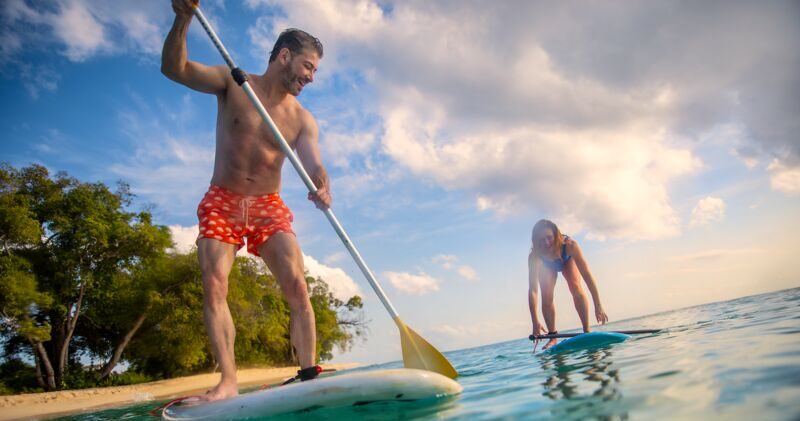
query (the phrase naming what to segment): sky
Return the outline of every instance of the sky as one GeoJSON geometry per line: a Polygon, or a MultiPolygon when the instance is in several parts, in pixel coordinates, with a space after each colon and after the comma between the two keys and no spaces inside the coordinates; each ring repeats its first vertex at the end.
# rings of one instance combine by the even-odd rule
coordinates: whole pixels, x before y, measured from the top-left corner
{"type": "MultiPolygon", "coordinates": [[[[800,285],[800,146],[800,4],[796,1],[549,2],[537,1],[453,1],[209,0],[200,5],[239,66],[252,73],[263,73],[276,36],[289,26],[304,29],[321,39],[325,50],[315,81],[298,98],[319,122],[322,158],[330,173],[335,212],[406,324],[443,352],[524,337],[532,332],[527,303],[527,260],[533,223],[547,217],[579,243],[598,283],[602,303],[611,321],[800,285]]],[[[175,16],[168,1],[4,0],[0,7],[0,160],[19,168],[36,163],[90,182],[127,182],[136,196],[133,209],[151,209],[156,223],[171,227],[177,250],[189,250],[197,233],[196,207],[210,181],[214,156],[216,100],[167,80],[160,72],[161,46],[175,16]]],[[[321,212],[306,200],[305,188],[288,164],[284,167],[282,196],[296,216],[294,226],[310,275],[323,277],[339,298],[362,295],[369,332],[350,351],[337,353],[333,362],[375,363],[401,359],[399,332],[321,212]]],[[[208,64],[224,63],[196,21],[188,34],[189,59],[208,64]]],[[[568,289],[561,279],[556,288],[558,330],[580,327],[568,289]]]]}

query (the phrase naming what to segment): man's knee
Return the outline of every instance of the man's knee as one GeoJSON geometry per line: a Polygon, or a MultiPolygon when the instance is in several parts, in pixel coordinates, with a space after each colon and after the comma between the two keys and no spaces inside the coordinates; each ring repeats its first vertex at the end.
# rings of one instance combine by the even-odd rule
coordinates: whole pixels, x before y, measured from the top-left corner
{"type": "Polygon", "coordinates": [[[286,299],[292,311],[307,311],[311,309],[310,299],[305,278],[301,275],[299,276],[294,276],[287,282],[285,282],[284,293],[286,299]]]}
{"type": "Polygon", "coordinates": [[[204,271],[202,276],[205,298],[211,303],[216,303],[223,302],[227,299],[228,287],[228,279],[227,275],[218,271],[213,271],[204,271]]]}

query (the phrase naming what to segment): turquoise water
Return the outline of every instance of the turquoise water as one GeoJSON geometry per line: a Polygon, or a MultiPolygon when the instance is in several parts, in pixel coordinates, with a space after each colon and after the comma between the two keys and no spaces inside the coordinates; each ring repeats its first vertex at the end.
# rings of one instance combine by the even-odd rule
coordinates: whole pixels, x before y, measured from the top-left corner
{"type": "MultiPolygon", "coordinates": [[[[683,419],[724,420],[800,420],[800,288],[689,308],[608,324],[608,330],[666,328],[658,334],[636,336],[625,342],[599,349],[560,354],[534,353],[530,341],[523,339],[445,353],[461,374],[458,380],[465,389],[460,397],[442,401],[380,404],[334,410],[319,410],[285,416],[279,419],[300,420],[398,419],[483,420],[509,419],[608,420],[626,419],[667,420],[683,419]]],[[[145,413],[161,402],[151,403],[59,419],[129,420],[153,420],[145,413]]],[[[399,363],[365,367],[360,370],[397,367],[399,363]]]]}

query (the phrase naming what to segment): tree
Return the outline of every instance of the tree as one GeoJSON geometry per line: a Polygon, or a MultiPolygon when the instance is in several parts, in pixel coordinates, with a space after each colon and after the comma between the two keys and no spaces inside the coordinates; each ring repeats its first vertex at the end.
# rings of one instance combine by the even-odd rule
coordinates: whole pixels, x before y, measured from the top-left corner
{"type": "Polygon", "coordinates": [[[366,323],[361,312],[363,302],[360,296],[353,296],[346,302],[336,298],[329,290],[328,285],[320,278],[305,277],[310,289],[311,302],[314,309],[317,328],[317,350],[320,360],[328,360],[333,358],[332,351],[335,345],[342,351],[348,351],[356,338],[361,337],[366,334],[366,323]]]}
{"type": "MultiPolygon", "coordinates": [[[[108,283],[121,272],[131,270],[138,262],[163,252],[171,243],[168,231],[163,227],[153,225],[149,213],[128,213],[123,207],[130,205],[132,197],[126,185],[120,184],[118,191],[112,192],[102,183],[83,183],[60,172],[53,179],[44,167],[34,165],[18,170],[6,165],[0,169],[0,207],[4,208],[0,213],[5,219],[0,222],[0,236],[6,244],[5,254],[13,263],[4,268],[0,276],[21,280],[20,270],[26,267],[29,275],[34,278],[40,302],[30,299],[26,307],[27,317],[39,331],[49,327],[49,337],[32,335],[23,325],[4,324],[8,330],[29,340],[36,359],[37,369],[42,371],[47,389],[64,387],[64,375],[70,355],[70,347],[78,322],[85,311],[84,302],[88,291],[108,283]],[[28,215],[25,224],[10,224],[6,215],[28,215]],[[39,237],[29,234],[34,231],[32,220],[38,228],[39,237]]],[[[4,306],[8,297],[0,297],[4,306]]]]}
{"type": "Polygon", "coordinates": [[[106,288],[96,289],[87,296],[89,305],[84,317],[88,320],[76,334],[79,338],[80,345],[96,356],[105,361],[99,375],[100,380],[107,378],[120,361],[127,347],[141,331],[146,331],[159,323],[163,317],[174,309],[174,299],[184,284],[200,284],[200,274],[195,253],[185,254],[165,253],[143,260],[131,270],[116,274],[106,288]]]}

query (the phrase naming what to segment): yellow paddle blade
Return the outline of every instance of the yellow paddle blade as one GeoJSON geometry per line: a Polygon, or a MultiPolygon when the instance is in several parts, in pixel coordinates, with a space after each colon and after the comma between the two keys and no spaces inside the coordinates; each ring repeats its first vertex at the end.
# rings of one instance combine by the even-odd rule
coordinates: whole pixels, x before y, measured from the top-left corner
{"type": "Polygon", "coordinates": [[[435,348],[418,334],[404,324],[398,317],[394,319],[400,331],[403,359],[405,367],[425,370],[435,372],[454,379],[458,376],[457,372],[447,359],[435,348]]]}

